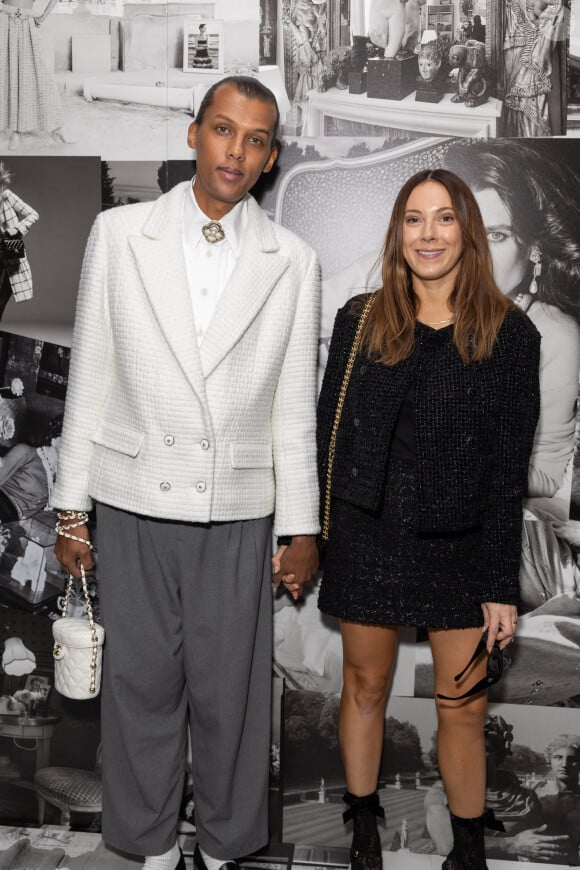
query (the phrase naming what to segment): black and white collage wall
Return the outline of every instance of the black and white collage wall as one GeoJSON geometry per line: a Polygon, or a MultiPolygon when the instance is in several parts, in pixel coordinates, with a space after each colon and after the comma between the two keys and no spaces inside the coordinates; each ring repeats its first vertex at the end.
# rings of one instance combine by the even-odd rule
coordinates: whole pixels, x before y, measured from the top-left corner
{"type": "MultiPolygon", "coordinates": [[[[407,177],[423,167],[446,166],[461,175],[475,192],[486,225],[497,283],[531,318],[542,335],[541,410],[524,509],[521,570],[521,610],[517,642],[506,651],[504,679],[489,692],[487,802],[507,828],[487,841],[489,859],[580,866],[580,415],[577,409],[580,351],[580,0],[154,0],[0,0],[0,235],[21,229],[26,255],[17,261],[0,258],[0,868],[119,868],[140,866],[107,850],[100,838],[99,701],[67,701],[54,690],[51,623],[59,614],[66,578],[54,557],[55,515],[48,505],[58,466],[59,436],[66,393],[74,308],[83,250],[92,221],[100,210],[153,199],[195,173],[195,154],[187,148],[186,131],[207,88],[226,74],[255,74],[280,100],[282,149],[277,167],[254,192],[270,216],[307,240],[319,253],[323,278],[319,368],[323,374],[335,312],[352,295],[380,284],[377,261],[395,194],[407,177]]],[[[271,831],[268,865],[346,866],[351,832],[340,817],[345,783],[338,750],[337,716],[343,668],[338,624],[317,610],[318,577],[298,606],[282,592],[274,595],[271,831]]],[[[432,662],[425,636],[404,629],[387,714],[379,788],[386,815],[381,837],[396,867],[436,868],[450,847],[450,821],[436,759],[432,662]]],[[[187,857],[195,840],[195,803],[189,784],[191,749],[185,767],[181,830],[187,857]]],[[[98,615],[98,575],[89,579],[94,608],[98,615]]],[[[73,597],[73,612],[84,612],[82,597],[73,597]]]]}

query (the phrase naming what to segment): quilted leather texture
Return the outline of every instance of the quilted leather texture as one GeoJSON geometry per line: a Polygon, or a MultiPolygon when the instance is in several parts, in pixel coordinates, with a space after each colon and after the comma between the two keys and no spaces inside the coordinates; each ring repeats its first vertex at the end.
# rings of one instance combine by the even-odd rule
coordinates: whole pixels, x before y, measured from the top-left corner
{"type": "Polygon", "coordinates": [[[100,690],[102,666],[102,646],[104,642],[105,633],[102,626],[96,625],[98,645],[95,678],[95,692],[90,692],[92,648],[92,633],[88,620],[75,618],[61,618],[54,622],[52,628],[55,645],[53,651],[55,670],[55,688],[63,695],[73,699],[82,700],[94,698],[100,690]]]}

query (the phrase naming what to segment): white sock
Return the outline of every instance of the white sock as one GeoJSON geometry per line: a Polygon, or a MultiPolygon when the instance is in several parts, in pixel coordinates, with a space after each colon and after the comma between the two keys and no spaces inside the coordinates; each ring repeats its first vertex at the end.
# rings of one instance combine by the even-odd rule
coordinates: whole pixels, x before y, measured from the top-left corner
{"type": "Polygon", "coordinates": [[[177,843],[175,843],[173,847],[167,852],[161,855],[155,856],[147,856],[143,865],[143,870],[175,870],[176,867],[180,859],[180,851],[177,843]]]}
{"type": "Polygon", "coordinates": [[[219,870],[220,867],[230,859],[217,859],[210,856],[200,847],[200,851],[208,870],[219,870]]]}

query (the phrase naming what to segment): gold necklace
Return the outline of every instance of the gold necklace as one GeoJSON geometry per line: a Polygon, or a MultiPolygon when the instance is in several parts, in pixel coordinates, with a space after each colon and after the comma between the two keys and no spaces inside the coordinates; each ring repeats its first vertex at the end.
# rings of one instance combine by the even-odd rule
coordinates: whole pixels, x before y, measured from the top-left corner
{"type": "Polygon", "coordinates": [[[425,324],[430,325],[439,325],[453,321],[453,317],[450,317],[443,320],[437,321],[424,321],[425,324]]]}

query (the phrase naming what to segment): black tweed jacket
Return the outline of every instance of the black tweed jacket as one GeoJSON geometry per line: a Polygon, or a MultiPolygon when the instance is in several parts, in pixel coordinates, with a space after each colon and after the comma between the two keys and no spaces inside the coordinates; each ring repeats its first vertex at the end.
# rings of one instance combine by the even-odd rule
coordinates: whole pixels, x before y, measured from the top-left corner
{"type": "MultiPolygon", "coordinates": [[[[516,309],[508,311],[491,358],[464,365],[453,344],[453,326],[436,331],[418,322],[412,356],[393,366],[386,366],[359,354],[352,373],[338,433],[332,481],[332,498],[341,498],[371,512],[379,509],[383,493],[391,438],[402,402],[411,384],[415,382],[415,427],[419,512],[416,531],[423,536],[480,528],[486,579],[481,600],[517,602],[521,542],[522,500],[526,488],[528,465],[539,412],[539,365],[540,335],[526,315],[516,309]]],[[[358,296],[338,311],[318,407],[318,448],[321,494],[325,493],[328,447],[339,391],[361,308],[358,296]]]]}

